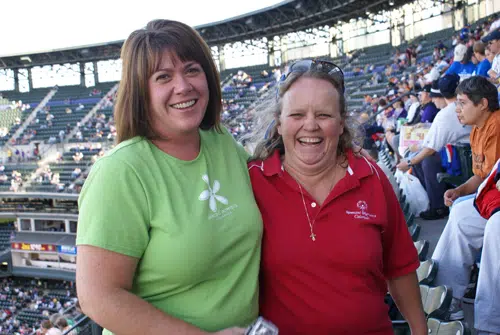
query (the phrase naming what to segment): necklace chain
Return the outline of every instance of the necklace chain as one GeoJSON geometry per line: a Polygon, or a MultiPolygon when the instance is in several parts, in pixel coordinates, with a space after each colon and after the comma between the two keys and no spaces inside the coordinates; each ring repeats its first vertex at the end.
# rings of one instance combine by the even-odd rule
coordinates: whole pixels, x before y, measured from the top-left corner
{"type": "MultiPolygon", "coordinates": [[[[311,221],[307,207],[305,200],[304,194],[303,193],[303,189],[300,183],[290,174],[297,184],[299,188],[301,194],[301,198],[303,203],[304,210],[306,214],[307,219],[310,229],[310,233],[311,231],[310,237],[312,241],[316,241],[316,235],[314,232],[314,226],[316,219],[316,217],[311,221]]],[[[335,184],[336,171],[335,170],[333,181],[327,196],[331,193],[335,184]]]]}
{"type": "Polygon", "coordinates": [[[316,234],[314,234],[314,230],[313,227],[315,223],[315,219],[311,222],[310,218],[305,201],[302,188],[299,182],[296,181],[300,191],[304,208],[308,222],[310,229],[311,235],[310,233],[310,237],[314,242],[316,239],[316,234]]]}

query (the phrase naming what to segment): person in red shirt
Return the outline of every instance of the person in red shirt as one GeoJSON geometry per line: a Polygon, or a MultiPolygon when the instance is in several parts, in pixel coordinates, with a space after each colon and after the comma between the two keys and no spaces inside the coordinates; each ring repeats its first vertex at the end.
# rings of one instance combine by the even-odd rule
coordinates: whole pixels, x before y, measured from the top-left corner
{"type": "Polygon", "coordinates": [[[397,199],[388,180],[376,164],[354,153],[352,149],[352,133],[346,122],[347,113],[342,72],[334,63],[312,60],[304,60],[293,64],[282,78],[279,89],[278,100],[264,115],[273,115],[274,119],[266,140],[256,146],[255,159],[249,163],[249,171],[256,200],[262,215],[264,226],[262,247],[260,309],[261,315],[275,324],[282,335],[309,334],[321,335],[334,334],[364,334],[379,335],[394,334],[384,299],[388,288],[399,308],[408,321],[413,334],[428,334],[416,273],[419,261],[397,199]]]}

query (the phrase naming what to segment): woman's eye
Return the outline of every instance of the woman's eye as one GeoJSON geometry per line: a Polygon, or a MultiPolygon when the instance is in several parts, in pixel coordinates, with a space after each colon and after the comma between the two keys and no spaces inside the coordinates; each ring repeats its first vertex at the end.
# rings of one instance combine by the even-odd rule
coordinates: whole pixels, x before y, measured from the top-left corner
{"type": "Polygon", "coordinates": [[[199,68],[193,67],[194,68],[190,68],[186,71],[191,74],[196,74],[200,72],[201,70],[199,68]]]}
{"type": "Polygon", "coordinates": [[[171,77],[167,74],[161,74],[157,76],[156,80],[165,80],[170,78],[171,77]]]}

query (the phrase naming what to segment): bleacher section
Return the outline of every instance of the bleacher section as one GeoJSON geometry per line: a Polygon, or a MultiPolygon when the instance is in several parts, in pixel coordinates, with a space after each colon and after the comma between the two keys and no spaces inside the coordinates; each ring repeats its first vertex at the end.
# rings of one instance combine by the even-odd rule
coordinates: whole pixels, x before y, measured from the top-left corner
{"type": "Polygon", "coordinates": [[[10,242],[12,237],[12,233],[13,233],[15,228],[13,223],[7,223],[5,224],[0,224],[0,253],[6,250],[10,249],[10,242]]]}
{"type": "Polygon", "coordinates": [[[109,137],[111,131],[110,127],[108,123],[113,116],[113,107],[107,107],[99,110],[96,116],[92,117],[90,121],[85,124],[81,125],[80,129],[81,135],[81,139],[77,136],[69,139],[69,143],[86,142],[92,142],[113,141],[115,137],[109,137]]]}
{"type": "MultiPolygon", "coordinates": [[[[15,178],[11,175],[16,171],[21,175],[20,178],[23,183],[27,181],[31,174],[38,166],[35,162],[31,163],[21,162],[19,163],[7,163],[3,165],[4,169],[3,171],[0,171],[0,177],[4,176],[8,179],[4,180],[0,180],[0,192],[5,192],[11,190],[11,181],[15,178]]],[[[15,151],[13,154],[15,158],[16,156],[15,151]]]]}
{"type": "Polygon", "coordinates": [[[35,192],[60,192],[62,191],[73,192],[71,185],[85,172],[95,159],[94,156],[98,156],[102,149],[96,148],[92,149],[88,148],[81,148],[76,147],[62,154],[62,160],[51,164],[46,168],[49,168],[51,173],[49,178],[43,176],[32,182],[26,191],[35,192]],[[59,174],[59,183],[64,185],[64,187],[59,187],[58,184],[51,183],[54,174],[59,174]],[[74,156],[80,153],[84,156],[79,161],[75,160],[74,156]],[[80,174],[77,174],[76,169],[80,169],[80,174]]]}
{"type": "MultiPolygon", "coordinates": [[[[417,251],[421,262],[420,266],[417,270],[417,275],[420,285],[421,298],[425,313],[428,318],[428,327],[433,330],[432,334],[453,334],[460,335],[469,334],[463,322],[459,321],[449,321],[449,309],[452,299],[452,289],[446,286],[433,286],[433,281],[438,270],[438,265],[433,260],[429,259],[429,242],[424,240],[418,240],[420,229],[415,234],[415,228],[417,224],[413,222],[413,214],[410,213],[410,208],[402,192],[394,182],[395,178],[391,171],[395,171],[395,165],[393,160],[386,150],[380,150],[378,164],[381,166],[391,182],[399,198],[401,207],[403,209],[410,233],[415,241],[415,247],[417,251]]],[[[385,299],[389,306],[389,312],[396,334],[409,334],[409,327],[389,294],[385,299]]]]}
{"type": "MultiPolygon", "coordinates": [[[[25,134],[33,134],[30,141],[41,141],[48,143],[51,138],[53,143],[61,142],[61,134],[65,140],[66,136],[101,99],[117,82],[110,82],[108,83],[101,83],[91,88],[76,86],[68,86],[58,87],[57,92],[50,100],[44,109],[39,111],[35,119],[23,132],[19,137],[18,144],[22,143],[22,139],[25,134]]],[[[11,100],[21,100],[25,103],[30,103],[33,109],[45,96],[50,89],[36,89],[28,94],[24,93],[16,93],[7,91],[0,93],[5,97],[11,100]]],[[[24,117],[33,110],[32,109],[24,113],[24,117]]],[[[12,128],[9,134],[13,134],[16,129],[12,128]]]]}
{"type": "Polygon", "coordinates": [[[76,296],[74,286],[67,282],[57,281],[42,281],[33,279],[17,278],[4,278],[0,284],[0,307],[4,312],[4,316],[0,322],[2,329],[1,334],[30,334],[40,327],[42,321],[48,319],[50,315],[61,312],[74,304],[74,300],[76,296]]]}
{"type": "Polygon", "coordinates": [[[25,105],[29,105],[30,109],[26,109],[20,113],[20,123],[15,123],[9,128],[9,132],[4,136],[0,138],[0,145],[4,145],[20,126],[38,104],[40,103],[50,90],[49,88],[44,88],[42,89],[35,89],[27,93],[21,93],[17,92],[9,91],[0,92],[1,96],[6,99],[17,102],[21,101],[25,105]]]}
{"type": "MultiPolygon", "coordinates": [[[[44,110],[37,114],[38,123],[34,122],[27,127],[18,139],[22,139],[25,133],[33,133],[32,141],[40,141],[58,143],[62,140],[72,143],[85,142],[113,142],[113,136],[108,136],[114,123],[110,122],[113,113],[112,106],[100,109],[86,124],[80,124],[78,131],[72,138],[67,138],[68,134],[88,113],[91,109],[117,82],[99,84],[95,89],[76,86],[59,87],[57,92],[47,104],[48,113],[53,116],[50,127],[44,110]],[[67,108],[71,108],[71,113],[67,113],[67,108]]],[[[348,107],[351,111],[364,109],[364,96],[384,96],[388,89],[385,68],[393,61],[389,60],[396,49],[388,44],[384,44],[355,51],[350,59],[344,56],[331,60],[343,68],[345,75],[346,92],[348,107]],[[378,81],[372,80],[375,73],[380,76],[378,81]]],[[[236,137],[242,136],[241,125],[248,131],[252,121],[245,113],[264,93],[263,87],[271,89],[276,80],[272,67],[266,64],[222,71],[220,76],[223,81],[222,93],[226,112],[223,118],[225,124],[236,137]],[[232,80],[241,71],[252,78],[251,82],[243,85],[232,80]]],[[[423,45],[418,57],[418,61],[428,59],[437,43],[441,40],[447,47],[451,47],[451,37],[454,32],[451,28],[418,38],[410,43],[423,45]]],[[[73,181],[71,174],[75,168],[87,168],[87,160],[75,165],[69,158],[73,154],[63,153],[63,162],[50,165],[53,173],[59,173],[66,192],[73,181]]],[[[49,89],[36,89],[28,94],[9,92],[2,92],[5,97],[30,103],[34,106],[46,95],[49,89]]],[[[48,181],[35,182],[28,189],[35,191],[57,191],[59,188],[48,181]]],[[[403,72],[396,72],[391,75],[402,76],[415,70],[416,66],[410,66],[403,72]]],[[[401,52],[405,52],[408,42],[397,47],[401,52]]],[[[4,182],[0,190],[8,190],[9,184],[4,182]]],[[[33,166],[32,173],[37,168],[33,166]]],[[[317,57],[323,59],[329,57],[317,57]]]]}

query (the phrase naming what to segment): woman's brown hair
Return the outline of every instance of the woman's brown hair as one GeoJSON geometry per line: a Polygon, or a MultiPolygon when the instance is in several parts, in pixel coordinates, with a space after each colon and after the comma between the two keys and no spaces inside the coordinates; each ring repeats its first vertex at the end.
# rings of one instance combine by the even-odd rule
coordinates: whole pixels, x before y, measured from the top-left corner
{"type": "Polygon", "coordinates": [[[341,84],[338,79],[320,71],[310,70],[306,72],[292,72],[284,82],[279,85],[278,98],[274,97],[272,102],[266,101],[267,107],[262,110],[257,118],[258,119],[254,134],[249,137],[250,143],[253,138],[257,142],[253,156],[253,159],[264,160],[271,156],[275,150],[279,150],[281,154],[285,154],[282,136],[278,133],[279,119],[281,114],[282,108],[281,98],[299,78],[303,77],[314,78],[328,81],[334,86],[338,93],[340,114],[344,124],[344,131],[340,136],[337,151],[337,157],[344,157],[347,150],[352,148],[355,137],[355,127],[352,127],[348,121],[348,111],[345,97],[342,91],[341,84]],[[265,135],[263,134],[262,129],[265,129],[265,135]],[[268,126],[271,121],[272,126],[268,126]]]}
{"type": "Polygon", "coordinates": [[[209,99],[205,115],[200,125],[201,129],[207,130],[214,127],[220,132],[220,116],[222,108],[221,99],[221,92],[219,75],[208,46],[197,32],[192,28],[180,22],[168,20],[155,20],[148,23],[146,27],[133,32],[125,42],[121,50],[122,68],[122,75],[118,91],[114,112],[117,134],[117,144],[136,136],[141,136],[151,139],[158,138],[153,129],[150,108],[148,81],[151,76],[159,67],[163,52],[167,50],[174,52],[182,62],[194,61],[200,64],[205,73],[209,90],[209,99]]]}

